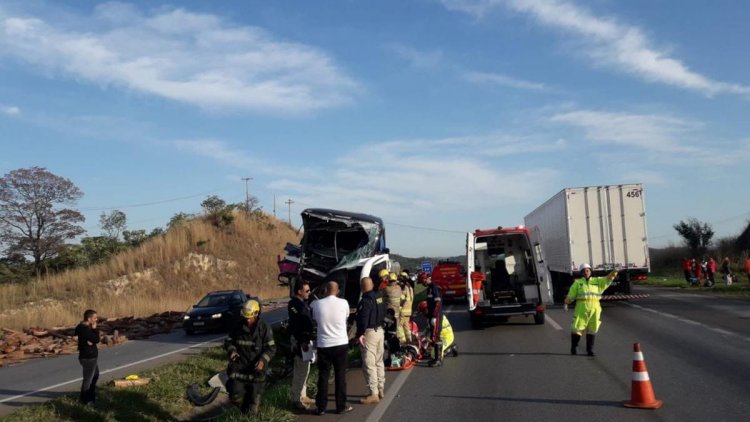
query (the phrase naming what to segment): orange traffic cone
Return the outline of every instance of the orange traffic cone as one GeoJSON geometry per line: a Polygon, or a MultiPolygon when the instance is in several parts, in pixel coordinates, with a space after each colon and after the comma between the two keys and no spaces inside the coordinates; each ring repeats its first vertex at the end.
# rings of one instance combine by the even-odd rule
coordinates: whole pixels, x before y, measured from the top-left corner
{"type": "Polygon", "coordinates": [[[653,388],[647,370],[645,362],[639,343],[634,343],[634,350],[631,400],[623,402],[624,406],[633,408],[652,409],[656,409],[661,407],[663,402],[655,398],[653,388]]]}

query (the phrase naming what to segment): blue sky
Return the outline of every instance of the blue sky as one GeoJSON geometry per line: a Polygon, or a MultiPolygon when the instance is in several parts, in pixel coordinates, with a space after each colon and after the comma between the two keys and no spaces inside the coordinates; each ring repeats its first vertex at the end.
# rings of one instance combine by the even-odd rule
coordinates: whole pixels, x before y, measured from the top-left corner
{"type": "Polygon", "coordinates": [[[705,2],[677,0],[449,0],[308,2],[304,1],[62,2],[0,1],[0,174],[22,167],[42,166],[73,181],[85,194],[77,206],[85,212],[90,236],[99,234],[98,215],[116,208],[127,213],[130,229],[162,227],[176,212],[197,212],[202,199],[213,193],[232,203],[244,200],[244,176],[251,177],[250,190],[269,213],[277,196],[277,215],[287,218],[286,199],[292,198],[292,223],[299,225],[299,212],[306,207],[336,208],[381,216],[387,223],[389,248],[406,256],[462,254],[467,230],[521,224],[525,214],[564,187],[640,182],[645,184],[650,244],[657,247],[680,242],[671,225],[690,216],[712,223],[719,237],[737,234],[750,218],[750,201],[746,180],[750,155],[750,57],[748,51],[750,3],[731,1],[705,2]]]}

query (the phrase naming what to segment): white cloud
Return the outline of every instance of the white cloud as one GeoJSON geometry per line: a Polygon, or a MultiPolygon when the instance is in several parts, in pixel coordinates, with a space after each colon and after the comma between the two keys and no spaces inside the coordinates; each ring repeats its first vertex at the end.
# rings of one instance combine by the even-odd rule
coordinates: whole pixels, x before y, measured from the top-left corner
{"type": "Polygon", "coordinates": [[[502,74],[496,73],[489,73],[470,71],[463,74],[463,78],[468,81],[477,84],[488,84],[533,91],[544,91],[546,88],[544,84],[526,81],[502,74]]]}
{"type": "Polygon", "coordinates": [[[11,116],[15,116],[20,114],[21,112],[20,108],[16,106],[0,105],[0,113],[5,114],[11,116]]]}
{"type": "Polygon", "coordinates": [[[504,7],[512,11],[529,15],[543,26],[554,28],[576,37],[583,42],[582,52],[597,64],[605,65],[618,71],[623,71],[637,76],[647,81],[662,83],[710,95],[726,93],[750,96],[750,87],[738,84],[717,81],[692,70],[680,60],[669,56],[668,52],[656,48],[639,27],[618,22],[616,18],[595,16],[585,8],[564,0],[441,0],[445,7],[471,15],[477,18],[484,18],[493,8],[504,7]]]}
{"type": "Polygon", "coordinates": [[[400,44],[387,45],[387,49],[391,51],[400,58],[409,62],[412,67],[426,69],[436,68],[442,64],[443,60],[443,52],[438,50],[432,51],[422,51],[400,44]]]}
{"type": "Polygon", "coordinates": [[[58,73],[94,83],[121,87],[209,109],[294,113],[342,105],[351,102],[360,89],[358,84],[344,73],[329,54],[309,45],[279,40],[261,28],[235,25],[218,16],[195,13],[181,9],[160,9],[152,13],[142,13],[134,7],[118,3],[109,3],[98,7],[84,28],[66,27],[54,21],[31,17],[7,16],[0,18],[0,54],[18,59],[51,74],[58,73]]]}
{"type": "Polygon", "coordinates": [[[635,163],[657,165],[661,168],[668,166],[710,166],[735,163],[750,156],[750,149],[743,147],[741,142],[714,139],[710,133],[706,133],[703,123],[673,116],[653,114],[638,114],[585,110],[577,110],[552,115],[549,121],[574,127],[582,130],[585,139],[598,144],[623,147],[618,150],[609,150],[600,158],[606,161],[617,155],[619,162],[627,162],[631,160],[635,163]]]}

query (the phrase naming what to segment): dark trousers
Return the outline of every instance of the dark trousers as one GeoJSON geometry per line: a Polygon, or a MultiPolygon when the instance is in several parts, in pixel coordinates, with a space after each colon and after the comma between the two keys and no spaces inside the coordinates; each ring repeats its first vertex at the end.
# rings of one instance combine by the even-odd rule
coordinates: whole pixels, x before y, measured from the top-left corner
{"type": "Polygon", "coordinates": [[[92,358],[90,359],[79,359],[79,363],[81,364],[83,371],[83,376],[80,399],[83,403],[96,402],[96,386],[99,376],[99,371],[97,363],[97,358],[92,358]]]}
{"type": "Polygon", "coordinates": [[[249,381],[245,382],[230,378],[228,381],[226,386],[230,399],[234,404],[239,405],[241,412],[245,414],[249,413],[254,404],[256,408],[260,405],[260,399],[265,387],[265,383],[261,383],[249,381]],[[241,399],[241,404],[239,403],[241,399]]]}
{"type": "Polygon", "coordinates": [[[318,410],[325,411],[328,403],[328,382],[331,366],[333,366],[335,382],[335,389],[336,411],[341,413],[346,407],[346,373],[348,349],[348,344],[343,345],[317,349],[318,359],[318,367],[319,375],[317,385],[316,406],[318,410]]]}

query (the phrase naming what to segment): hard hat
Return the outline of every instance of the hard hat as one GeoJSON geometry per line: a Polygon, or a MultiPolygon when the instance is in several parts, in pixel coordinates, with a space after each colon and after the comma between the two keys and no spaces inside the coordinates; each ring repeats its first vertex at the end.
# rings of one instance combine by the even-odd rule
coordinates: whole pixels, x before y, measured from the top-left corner
{"type": "Polygon", "coordinates": [[[249,299],[243,306],[241,313],[242,318],[251,319],[257,318],[260,313],[260,305],[258,301],[254,299],[249,299]]]}
{"type": "Polygon", "coordinates": [[[427,302],[423,300],[424,301],[419,302],[418,307],[419,312],[421,312],[423,313],[427,311],[428,307],[428,306],[427,302]]]}
{"type": "Polygon", "coordinates": [[[591,269],[591,266],[587,263],[582,263],[579,268],[579,271],[583,272],[584,269],[591,269]]]}
{"type": "Polygon", "coordinates": [[[381,269],[378,274],[379,278],[388,277],[390,272],[386,269],[381,269]]]}
{"type": "Polygon", "coordinates": [[[418,280],[419,282],[423,282],[427,280],[429,277],[428,273],[423,271],[421,271],[418,275],[418,280]]]}
{"type": "Polygon", "coordinates": [[[401,277],[408,277],[409,275],[406,271],[402,271],[400,274],[401,277]]]}
{"type": "Polygon", "coordinates": [[[396,273],[391,272],[389,275],[389,279],[392,281],[397,281],[398,279],[398,277],[396,273]]]}

